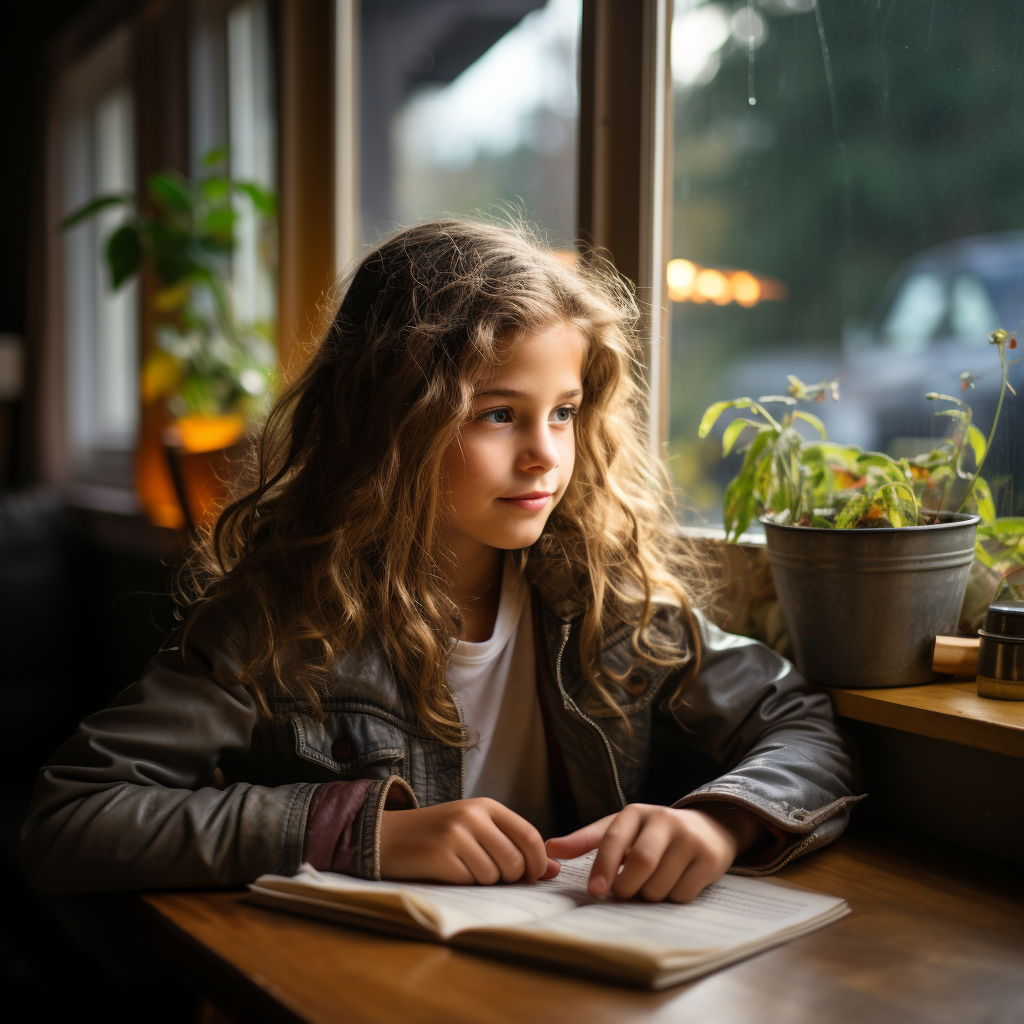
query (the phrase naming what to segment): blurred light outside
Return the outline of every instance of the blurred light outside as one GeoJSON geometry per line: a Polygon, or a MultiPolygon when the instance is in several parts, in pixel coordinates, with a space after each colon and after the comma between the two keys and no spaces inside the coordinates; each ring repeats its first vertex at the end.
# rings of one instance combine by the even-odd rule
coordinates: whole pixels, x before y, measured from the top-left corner
{"type": "MultiPolygon", "coordinates": [[[[229,111],[230,173],[233,180],[250,181],[272,189],[276,187],[276,134],[273,68],[270,33],[270,17],[266,0],[231,9],[227,21],[227,58],[229,111]]],[[[276,317],[276,293],[271,268],[275,261],[259,250],[269,242],[260,238],[258,218],[249,197],[236,193],[236,249],[232,256],[232,281],[236,315],[241,323],[273,322],[276,317]]]]}
{"type": "Polygon", "coordinates": [[[530,13],[448,84],[426,84],[415,90],[397,113],[392,124],[392,148],[395,165],[394,219],[403,225],[444,212],[525,219],[541,228],[555,246],[570,246],[575,234],[576,137],[579,99],[577,77],[581,0],[552,0],[530,13]]]}
{"type": "MultiPolygon", "coordinates": [[[[892,5],[882,34],[870,7],[841,0],[674,0],[671,47],[674,106],[673,252],[665,276],[672,307],[669,462],[683,496],[682,519],[704,526],[722,522],[722,491],[738,467],[742,452],[722,458],[720,437],[696,438],[702,410],[716,400],[781,393],[791,372],[808,383],[840,376],[842,399],[819,408],[831,439],[898,454],[925,452],[948,424],[923,397],[928,391],[959,395],[961,372],[970,372],[973,419],[987,432],[998,395],[999,369],[986,339],[995,327],[1024,331],[1024,194],[1017,186],[1024,145],[1016,128],[1024,111],[1024,86],[1014,67],[1024,38],[1016,0],[993,0],[978,6],[942,5],[924,15],[913,5],[892,5]]],[[[1024,515],[1024,399],[1007,400],[986,467],[1000,515],[1024,515]]],[[[1024,397],[1023,362],[1010,368],[1010,381],[1024,397]]]]}
{"type": "Polygon", "coordinates": [[[667,268],[668,297],[675,302],[711,303],[724,306],[733,303],[748,308],[766,300],[785,301],[790,293],[784,282],[768,277],[753,274],[745,270],[727,271],[714,268],[702,267],[690,260],[678,258],[670,261],[667,268]]]}
{"type": "Polygon", "coordinates": [[[550,0],[544,7],[531,13],[449,84],[439,88],[423,88],[406,104],[396,133],[411,157],[443,166],[460,167],[470,163],[481,151],[501,156],[526,142],[542,150],[559,146],[563,140],[536,131],[534,120],[538,111],[548,111],[568,119],[576,117],[577,97],[576,64],[552,58],[562,51],[576,53],[580,0],[550,0]]]}
{"type": "MultiPolygon", "coordinates": [[[[125,209],[116,207],[101,212],[96,218],[95,233],[100,252],[95,262],[97,292],[95,429],[99,439],[133,439],[137,427],[138,363],[138,285],[134,281],[123,285],[115,292],[111,286],[109,269],[102,252],[103,245],[127,216],[125,209]]],[[[135,186],[134,163],[133,100],[129,89],[118,89],[100,102],[94,114],[95,194],[131,192],[135,186]]]]}
{"type": "MultiPolygon", "coordinates": [[[[124,206],[114,206],[62,233],[63,316],[66,359],[67,437],[71,458],[77,469],[89,464],[95,451],[131,451],[137,442],[139,393],[138,340],[139,287],[133,280],[113,291],[105,255],[105,242],[129,214],[124,206]]],[[[69,69],[62,84],[62,217],[101,194],[133,192],[136,186],[133,98],[126,70],[129,47],[127,33],[115,33],[69,69]]]]}

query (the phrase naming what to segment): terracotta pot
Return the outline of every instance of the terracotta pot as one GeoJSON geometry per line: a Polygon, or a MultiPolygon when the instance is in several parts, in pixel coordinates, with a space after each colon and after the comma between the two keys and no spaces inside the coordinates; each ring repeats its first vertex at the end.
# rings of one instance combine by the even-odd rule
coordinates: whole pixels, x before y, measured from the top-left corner
{"type": "Polygon", "coordinates": [[[191,416],[178,419],[163,431],[164,451],[185,524],[191,529],[214,520],[225,501],[231,476],[245,455],[243,441],[247,425],[245,417],[234,413],[217,416],[191,416]]]}

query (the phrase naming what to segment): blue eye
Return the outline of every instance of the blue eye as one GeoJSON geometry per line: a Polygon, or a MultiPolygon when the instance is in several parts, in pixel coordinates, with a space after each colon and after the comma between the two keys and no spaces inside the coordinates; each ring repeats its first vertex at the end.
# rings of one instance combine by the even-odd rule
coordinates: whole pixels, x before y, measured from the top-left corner
{"type": "Polygon", "coordinates": [[[552,414],[554,421],[558,423],[570,423],[575,417],[578,410],[572,406],[564,406],[555,410],[552,414]]]}
{"type": "Polygon", "coordinates": [[[482,421],[500,424],[512,423],[512,414],[510,409],[506,408],[498,408],[485,411],[479,415],[478,419],[482,421]]]}

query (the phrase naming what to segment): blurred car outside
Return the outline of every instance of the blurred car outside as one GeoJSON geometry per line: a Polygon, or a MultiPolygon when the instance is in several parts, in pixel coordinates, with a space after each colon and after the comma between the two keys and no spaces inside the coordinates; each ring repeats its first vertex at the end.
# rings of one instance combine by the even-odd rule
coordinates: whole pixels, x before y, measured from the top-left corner
{"type": "MultiPolygon", "coordinates": [[[[830,440],[885,452],[895,457],[912,456],[927,450],[949,425],[948,420],[934,416],[940,407],[924,398],[929,391],[964,398],[972,409],[974,421],[987,436],[998,399],[1001,377],[997,355],[987,338],[999,326],[1015,333],[1024,327],[1024,231],[963,238],[925,250],[907,260],[892,277],[867,324],[846,327],[839,349],[809,347],[777,348],[762,356],[747,356],[724,369],[714,398],[784,394],[790,373],[808,384],[838,377],[841,399],[817,405],[812,411],[823,420],[830,440]]],[[[1010,514],[1024,497],[1024,447],[1020,400],[1005,402],[999,431],[985,472],[1010,484],[1000,512],[1010,514]],[[1010,475],[1018,482],[1015,500],[1010,475]]],[[[1010,382],[1024,382],[1020,363],[1010,370],[1010,382]]],[[[731,458],[721,468],[729,479],[733,470],[731,458]]],[[[729,420],[723,418],[718,435],[729,420]]]]}

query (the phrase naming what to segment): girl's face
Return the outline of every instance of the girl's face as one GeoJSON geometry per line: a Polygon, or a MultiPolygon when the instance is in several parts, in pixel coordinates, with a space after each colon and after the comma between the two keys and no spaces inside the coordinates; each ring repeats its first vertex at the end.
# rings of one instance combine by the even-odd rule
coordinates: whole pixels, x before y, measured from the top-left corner
{"type": "Polygon", "coordinates": [[[528,547],[538,539],[547,520],[564,493],[573,472],[575,456],[574,420],[582,399],[583,338],[571,328],[561,323],[523,337],[493,375],[481,383],[474,397],[472,414],[445,455],[442,469],[448,489],[449,527],[457,559],[482,554],[484,548],[511,550],[528,547]]]}

